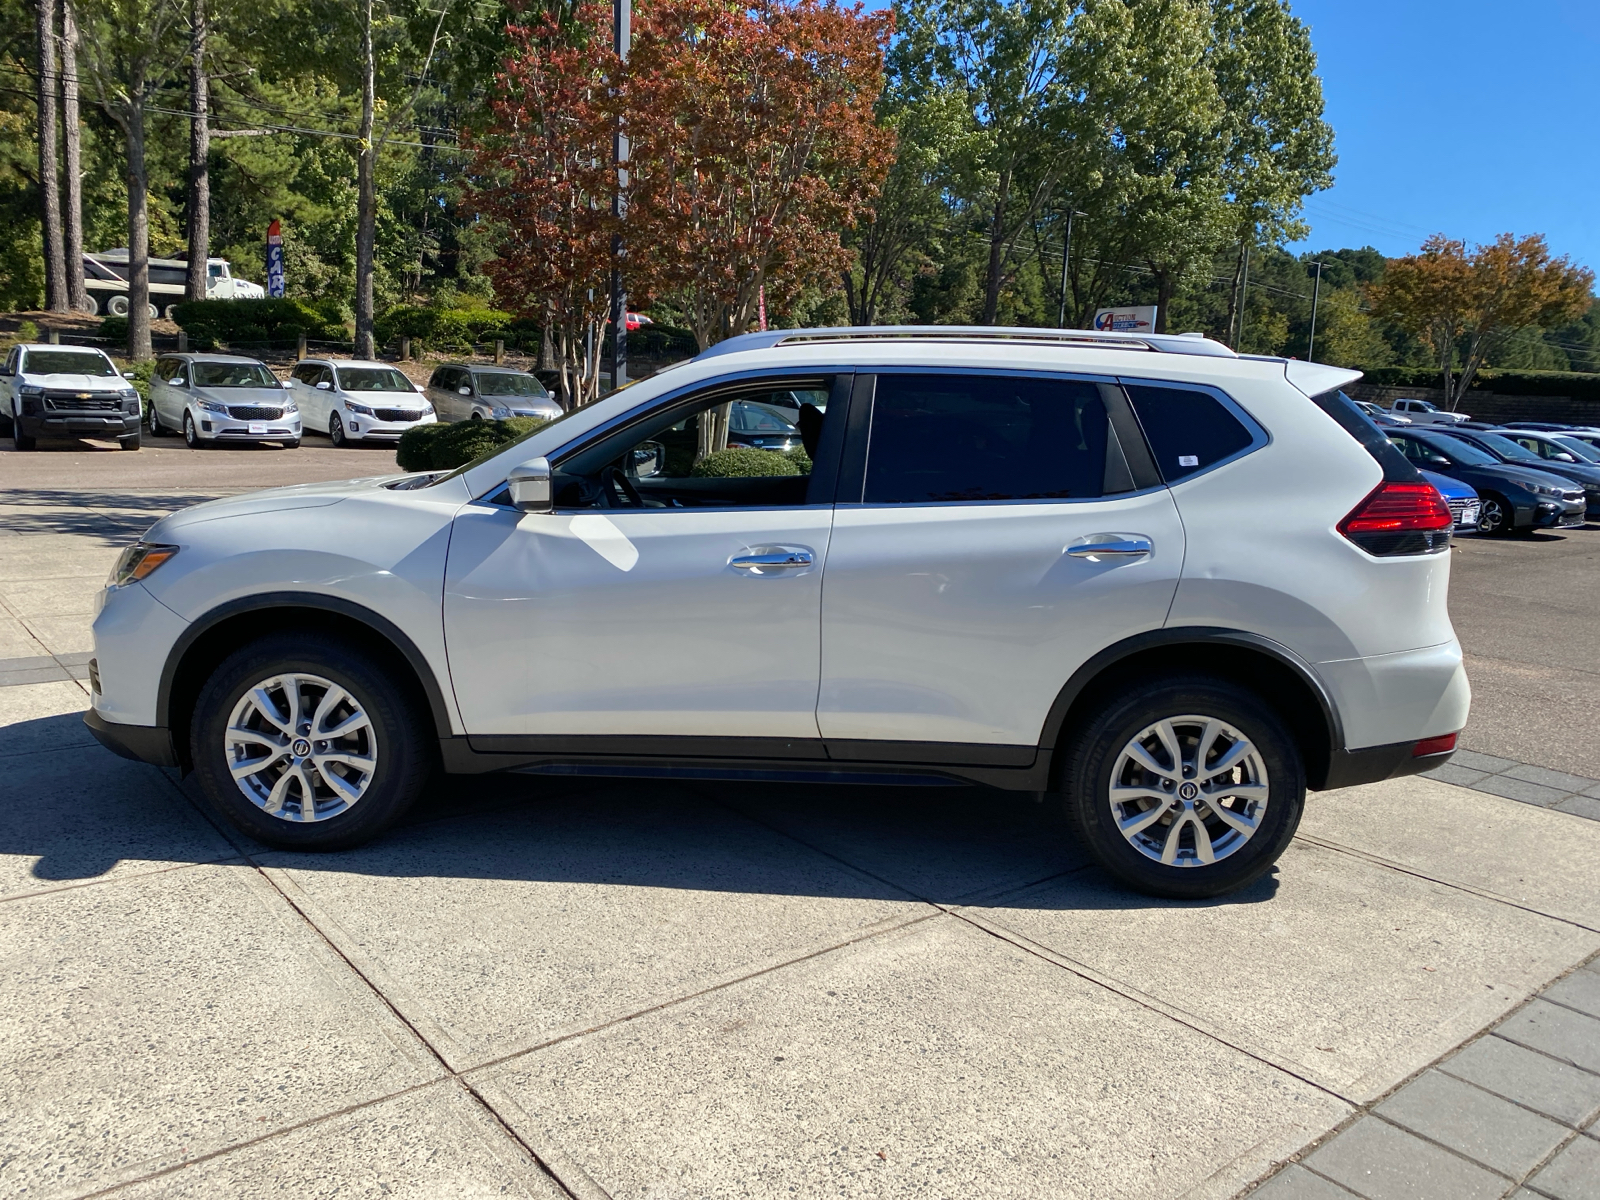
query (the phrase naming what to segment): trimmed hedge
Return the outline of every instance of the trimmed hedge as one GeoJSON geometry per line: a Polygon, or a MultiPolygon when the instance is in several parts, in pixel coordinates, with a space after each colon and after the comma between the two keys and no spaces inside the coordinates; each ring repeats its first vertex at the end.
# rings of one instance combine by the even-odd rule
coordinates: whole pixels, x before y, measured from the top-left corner
{"type": "MultiPolygon", "coordinates": [[[[1477,373],[1468,392],[1479,391],[1511,396],[1562,396],[1591,401],[1600,401],[1600,373],[1544,371],[1506,371],[1488,369],[1477,373]]],[[[1366,371],[1362,382],[1378,386],[1399,387],[1440,387],[1442,374],[1435,368],[1403,367],[1384,367],[1366,371]]]]}
{"type": "Polygon", "coordinates": [[[374,335],[378,343],[385,346],[402,337],[412,339],[414,350],[469,352],[474,344],[498,338],[513,342],[514,319],[509,313],[488,309],[441,309],[406,306],[397,306],[387,310],[375,320],[374,335]]]}
{"type": "Polygon", "coordinates": [[[190,343],[197,349],[210,350],[221,344],[263,343],[293,345],[301,334],[313,339],[343,341],[346,335],[344,326],[331,309],[320,311],[299,300],[279,298],[189,301],[174,305],[174,321],[189,334],[190,343]]]}
{"type": "Polygon", "coordinates": [[[731,447],[706,456],[694,465],[691,471],[692,477],[713,478],[792,476],[803,474],[798,463],[788,454],[745,447],[731,447]]]}
{"type": "Polygon", "coordinates": [[[474,420],[413,426],[402,434],[397,447],[397,465],[404,471],[452,470],[527,434],[545,422],[535,418],[511,418],[506,420],[474,420]]]}

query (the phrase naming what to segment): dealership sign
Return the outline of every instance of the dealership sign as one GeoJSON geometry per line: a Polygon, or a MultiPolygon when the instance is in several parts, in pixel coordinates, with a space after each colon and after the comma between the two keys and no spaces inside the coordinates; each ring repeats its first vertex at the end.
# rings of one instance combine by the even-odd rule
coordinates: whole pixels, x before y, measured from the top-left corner
{"type": "Polygon", "coordinates": [[[1092,328],[1098,331],[1154,332],[1157,313],[1157,305],[1143,306],[1126,306],[1098,309],[1095,315],[1092,328]]]}
{"type": "Polygon", "coordinates": [[[280,222],[275,218],[268,227],[266,262],[267,284],[267,296],[280,299],[285,293],[285,265],[280,222]]]}

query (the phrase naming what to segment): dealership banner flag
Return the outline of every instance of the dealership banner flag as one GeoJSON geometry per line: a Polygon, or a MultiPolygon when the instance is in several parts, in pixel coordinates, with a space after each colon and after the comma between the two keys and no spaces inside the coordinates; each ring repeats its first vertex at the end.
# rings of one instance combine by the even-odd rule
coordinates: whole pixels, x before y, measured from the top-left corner
{"type": "Polygon", "coordinates": [[[282,298],[285,293],[285,274],[283,245],[279,220],[275,219],[269,225],[267,237],[266,271],[267,275],[267,293],[269,297],[282,298]]]}

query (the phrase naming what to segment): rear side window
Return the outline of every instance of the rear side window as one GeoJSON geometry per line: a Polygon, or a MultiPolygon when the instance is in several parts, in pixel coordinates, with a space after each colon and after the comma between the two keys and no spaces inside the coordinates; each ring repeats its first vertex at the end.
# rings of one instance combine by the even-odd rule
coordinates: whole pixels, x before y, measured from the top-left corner
{"type": "Polygon", "coordinates": [[[1403,452],[1343,391],[1335,389],[1311,397],[1313,403],[1343,428],[1365,448],[1382,469],[1386,482],[1417,482],[1423,480],[1420,471],[1408,460],[1412,456],[1409,451],[1403,452]]]}
{"type": "Polygon", "coordinates": [[[1253,433],[1216,397],[1204,391],[1126,382],[1124,388],[1140,421],[1163,478],[1171,484],[1249,448],[1255,440],[1253,433]]]}
{"type": "Polygon", "coordinates": [[[1089,382],[1022,377],[949,374],[884,374],[877,377],[863,499],[868,504],[1092,498],[1133,488],[1128,465],[1111,427],[1098,385],[1089,382]]]}

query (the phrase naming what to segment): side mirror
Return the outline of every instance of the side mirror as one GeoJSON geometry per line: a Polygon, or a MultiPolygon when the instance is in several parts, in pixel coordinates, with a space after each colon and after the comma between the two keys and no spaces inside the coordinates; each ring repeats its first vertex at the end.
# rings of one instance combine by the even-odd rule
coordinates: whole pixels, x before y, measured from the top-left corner
{"type": "Polygon", "coordinates": [[[459,388],[458,389],[458,394],[464,396],[472,396],[472,388],[464,386],[459,388]]]}
{"type": "Polygon", "coordinates": [[[1566,463],[1572,463],[1576,461],[1573,455],[1562,453],[1557,453],[1551,456],[1554,461],[1566,463]]]}
{"type": "Polygon", "coordinates": [[[631,457],[630,463],[631,473],[635,478],[649,478],[657,476],[666,468],[666,449],[660,442],[647,441],[634,448],[630,453],[631,457]]]}
{"type": "Polygon", "coordinates": [[[182,377],[174,377],[169,380],[170,384],[174,386],[181,386],[185,383],[182,377]]]}
{"type": "Polygon", "coordinates": [[[326,391],[331,389],[331,384],[327,381],[319,381],[315,386],[317,390],[322,390],[326,391]]]}
{"type": "Polygon", "coordinates": [[[548,459],[540,457],[524,463],[513,469],[508,476],[508,485],[513,505],[522,512],[550,512],[553,508],[551,470],[548,459]]]}
{"type": "Polygon", "coordinates": [[[292,387],[292,380],[280,380],[280,385],[283,389],[288,390],[292,387]]]}
{"type": "Polygon", "coordinates": [[[122,372],[124,378],[131,380],[135,378],[135,374],[132,370],[122,372]]]}

